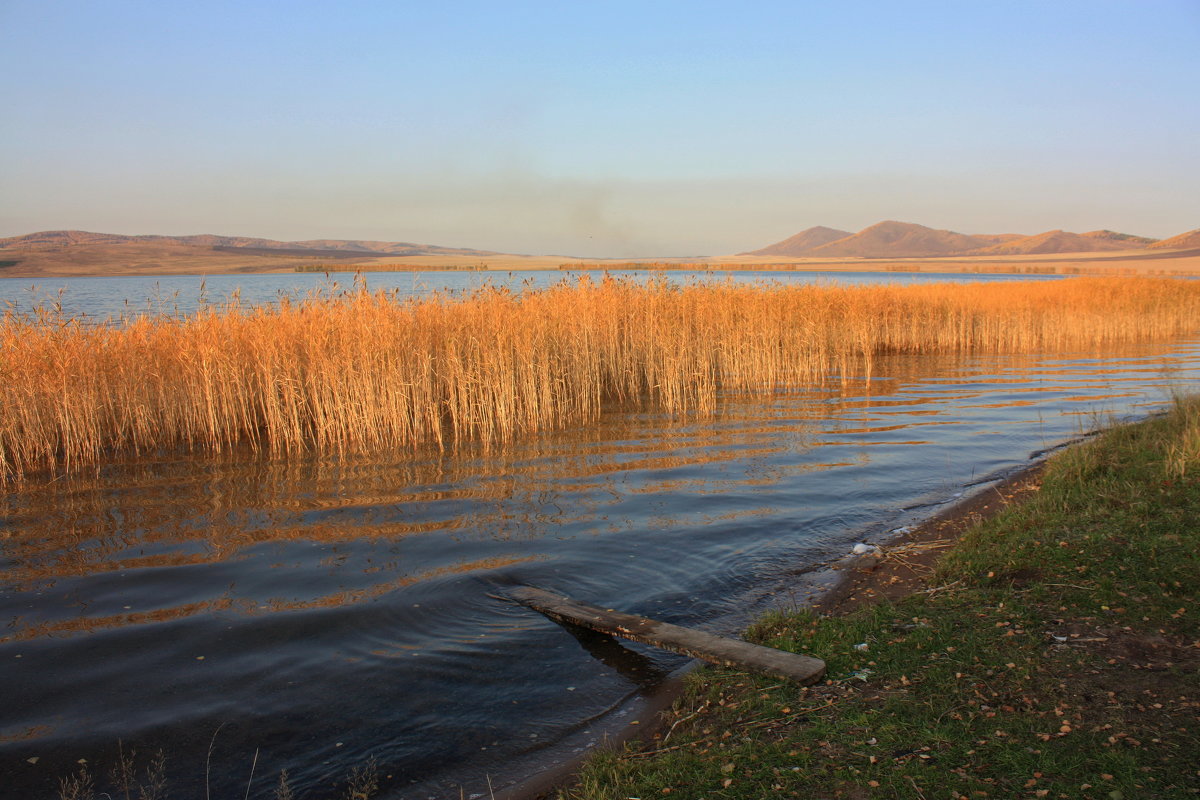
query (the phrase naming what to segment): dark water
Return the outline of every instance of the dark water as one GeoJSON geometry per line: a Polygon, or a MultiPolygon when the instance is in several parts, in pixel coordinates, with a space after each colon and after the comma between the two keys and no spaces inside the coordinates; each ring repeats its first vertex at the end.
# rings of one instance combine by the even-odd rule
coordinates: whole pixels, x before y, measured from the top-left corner
{"type": "Polygon", "coordinates": [[[7,797],[54,797],[57,780],[84,760],[102,780],[121,749],[165,750],[174,797],[205,797],[206,771],[213,798],[242,797],[254,768],[250,797],[268,797],[279,770],[287,768],[302,796],[327,796],[353,765],[375,758],[386,798],[484,796],[559,762],[627,725],[642,698],[685,662],[677,657],[570,631],[496,597],[509,584],[530,583],[602,605],[720,632],[734,632],[762,609],[799,603],[815,588],[807,569],[927,514],[1110,417],[1140,416],[1165,403],[1171,387],[1194,390],[1200,382],[1200,342],[1100,354],[960,359],[906,357],[877,362],[871,381],[851,377],[827,390],[726,398],[716,419],[672,421],[655,414],[615,410],[593,426],[539,437],[500,454],[477,452],[295,461],[165,456],[6,493],[0,501],[0,782],[7,797]]]}

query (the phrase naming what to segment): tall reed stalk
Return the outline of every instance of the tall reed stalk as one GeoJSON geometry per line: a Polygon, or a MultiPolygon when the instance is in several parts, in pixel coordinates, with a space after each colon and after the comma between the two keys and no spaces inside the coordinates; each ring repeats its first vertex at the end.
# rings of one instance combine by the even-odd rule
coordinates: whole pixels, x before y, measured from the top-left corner
{"type": "Polygon", "coordinates": [[[532,432],[592,421],[606,404],[631,401],[678,415],[712,412],[720,390],[750,391],[817,383],[850,370],[869,369],[872,356],[888,353],[1053,352],[1194,335],[1200,315],[1200,282],[1142,278],[867,287],[649,283],[585,279],[523,294],[487,287],[466,295],[414,299],[359,289],[336,296],[320,295],[267,307],[224,306],[185,317],[143,317],[92,326],[51,311],[21,314],[8,310],[0,323],[0,485],[29,475],[98,464],[111,453],[141,454],[174,448],[215,454],[240,446],[283,456],[310,452],[381,452],[472,440],[497,445],[532,432]]]}

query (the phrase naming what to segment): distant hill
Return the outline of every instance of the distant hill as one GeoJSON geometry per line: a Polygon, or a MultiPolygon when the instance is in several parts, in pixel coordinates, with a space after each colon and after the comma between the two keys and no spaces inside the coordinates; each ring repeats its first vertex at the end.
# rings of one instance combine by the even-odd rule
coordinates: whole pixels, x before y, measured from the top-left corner
{"type": "Polygon", "coordinates": [[[989,246],[1003,243],[1023,238],[1026,238],[1021,234],[971,234],[971,238],[984,243],[989,246]]]}
{"type": "Polygon", "coordinates": [[[406,258],[429,259],[429,264],[459,268],[501,258],[524,260],[523,256],[500,254],[489,251],[400,242],[325,239],[288,242],[269,239],[205,234],[181,236],[111,234],[59,229],[0,239],[0,276],[15,277],[260,273],[326,266],[336,270],[377,264],[406,258]]]}
{"type": "Polygon", "coordinates": [[[47,231],[0,239],[0,250],[43,250],[122,245],[176,246],[226,250],[244,250],[249,254],[259,251],[282,255],[287,254],[335,257],[435,255],[490,256],[496,252],[399,242],[350,240],[311,240],[288,242],[258,238],[224,236],[207,234],[180,236],[107,234],[73,230],[47,231]]]}
{"type": "Polygon", "coordinates": [[[1119,244],[1124,248],[1135,247],[1148,247],[1159,240],[1148,237],[1141,237],[1103,229],[1080,234],[1087,238],[1119,244]]]}
{"type": "Polygon", "coordinates": [[[1054,230],[1031,236],[1022,237],[975,251],[973,255],[1021,255],[1093,252],[1126,250],[1144,248],[1156,241],[1152,239],[1104,230],[1078,234],[1060,230],[1054,230]]]}
{"type": "Polygon", "coordinates": [[[955,254],[990,246],[996,242],[996,238],[974,237],[945,230],[937,230],[916,224],[891,221],[885,221],[871,226],[857,233],[815,243],[804,249],[797,248],[796,241],[811,231],[829,231],[829,228],[813,228],[794,237],[751,253],[755,255],[853,257],[919,257],[955,254]]]}
{"type": "Polygon", "coordinates": [[[1056,230],[1032,236],[1016,234],[992,234],[968,235],[946,230],[938,230],[911,223],[885,221],[835,239],[827,237],[839,231],[823,227],[811,228],[786,240],[746,254],[800,257],[817,257],[908,258],[975,255],[1011,255],[1090,252],[1139,249],[1150,246],[1156,240],[1104,230],[1079,234],[1056,230]]]}
{"type": "Polygon", "coordinates": [[[902,255],[915,257],[947,255],[980,248],[982,241],[970,236],[946,230],[937,230],[916,224],[891,221],[885,221],[871,226],[852,236],[815,248],[814,255],[837,256],[885,257],[902,255]]]}
{"type": "Polygon", "coordinates": [[[1179,249],[1200,248],[1200,228],[1152,243],[1149,247],[1151,249],[1179,249]]]}
{"type": "Polygon", "coordinates": [[[841,239],[852,236],[851,232],[834,229],[823,226],[815,226],[782,241],[761,250],[753,251],[751,255],[805,256],[817,247],[841,239]]]}
{"type": "MultiPolygon", "coordinates": [[[[181,236],[112,234],[73,230],[51,230],[0,239],[0,277],[43,278],[62,276],[245,274],[302,270],[340,271],[386,269],[438,270],[559,268],[566,257],[507,254],[493,251],[391,241],[320,239],[284,241],[263,238],[206,234],[181,236]]],[[[828,263],[843,262],[839,269],[876,269],[867,259],[920,259],[991,257],[985,264],[1011,257],[1017,260],[1083,258],[1087,254],[1111,266],[1113,257],[1143,261],[1200,257],[1200,228],[1160,242],[1104,229],[1080,234],[1057,230],[1031,236],[1020,234],[966,234],[895,221],[884,221],[854,233],[822,226],[812,227],[782,241],[744,255],[786,259],[805,257],[828,263]]],[[[617,262],[601,259],[594,262],[609,267],[617,262]]]]}

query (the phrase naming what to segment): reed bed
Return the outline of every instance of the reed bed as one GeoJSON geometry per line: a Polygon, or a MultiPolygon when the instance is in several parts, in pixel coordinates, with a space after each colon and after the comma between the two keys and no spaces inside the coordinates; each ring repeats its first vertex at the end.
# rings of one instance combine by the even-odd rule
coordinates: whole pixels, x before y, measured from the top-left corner
{"type": "Polygon", "coordinates": [[[541,291],[517,293],[495,288],[415,299],[357,288],[259,308],[232,304],[186,316],[137,317],[96,325],[46,310],[29,313],[5,312],[0,331],[0,484],[102,463],[106,457],[178,450],[215,454],[243,448],[287,457],[308,452],[384,452],[475,441],[494,447],[529,433],[589,422],[609,404],[633,403],[675,414],[705,414],[714,410],[720,391],[761,391],[821,383],[870,368],[872,357],[889,353],[1055,352],[1170,339],[1195,333],[1200,315],[1200,282],[1133,278],[975,284],[866,287],[648,283],[583,279],[541,291]]]}

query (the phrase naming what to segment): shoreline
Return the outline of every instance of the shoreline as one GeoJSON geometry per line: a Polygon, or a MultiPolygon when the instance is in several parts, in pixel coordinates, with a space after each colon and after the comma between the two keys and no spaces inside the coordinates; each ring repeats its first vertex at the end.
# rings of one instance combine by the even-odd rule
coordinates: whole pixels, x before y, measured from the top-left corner
{"type": "MultiPolygon", "coordinates": [[[[843,616],[863,606],[898,599],[921,591],[934,571],[938,560],[967,530],[1037,493],[1047,461],[1043,455],[982,490],[951,504],[927,519],[886,540],[875,553],[847,557],[820,570],[835,573],[831,584],[804,604],[824,616],[843,616]]],[[[684,692],[684,676],[705,665],[697,660],[670,677],[659,690],[644,698],[645,705],[622,731],[589,750],[494,794],[494,800],[550,800],[560,790],[576,783],[582,766],[599,751],[617,750],[638,739],[649,745],[662,736],[667,724],[664,714],[684,692]]]]}
{"type": "Polygon", "coordinates": [[[347,255],[335,258],[278,253],[240,253],[235,250],[222,252],[187,250],[176,252],[119,251],[110,253],[39,250],[29,251],[0,250],[0,278],[28,280],[111,277],[182,277],[270,275],[333,272],[471,272],[496,273],[519,271],[643,270],[653,272],[691,271],[716,273],[733,271],[772,272],[883,272],[939,274],[1082,275],[1193,277],[1200,274],[1200,248],[1152,252],[1136,250],[991,256],[801,257],[733,256],[593,259],[579,259],[566,256],[527,256],[500,254],[487,257],[437,255],[356,257],[347,255]]]}
{"type": "Polygon", "coordinates": [[[1200,707],[1200,642],[1195,579],[1200,563],[1200,449],[1200,396],[1177,396],[1166,413],[1106,427],[1102,435],[1010,477],[919,525],[877,558],[846,559],[841,591],[822,598],[825,607],[764,615],[745,635],[756,642],[826,658],[829,674],[823,684],[800,688],[735,670],[709,671],[669,711],[669,733],[620,751],[600,752],[557,797],[581,800],[674,793],[755,800],[762,797],[921,798],[1030,797],[1070,798],[1190,797],[1200,793],[1196,712],[1200,707]],[[896,603],[879,602],[887,591],[900,596],[896,603]]]}
{"type": "Polygon", "coordinates": [[[877,551],[844,560],[834,567],[841,573],[840,578],[808,604],[815,611],[827,616],[842,616],[863,606],[885,601],[894,601],[920,591],[931,577],[944,550],[954,545],[968,529],[999,514],[1010,505],[1022,502],[1039,490],[1047,459],[1043,457],[1025,465],[986,488],[956,502],[925,520],[885,541],[877,551]]]}

